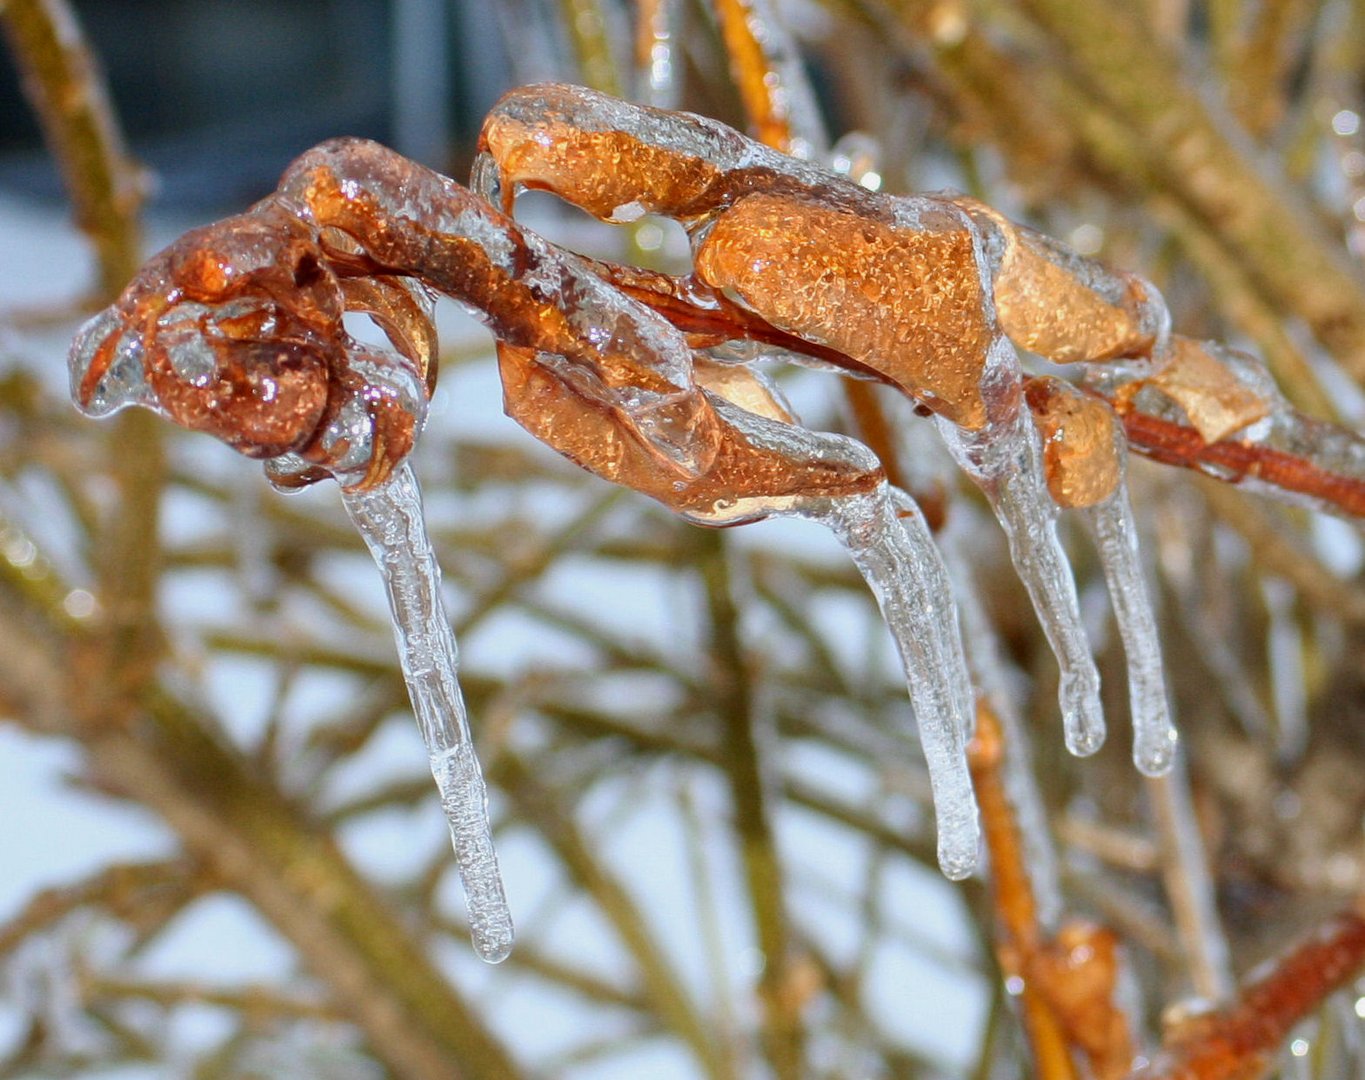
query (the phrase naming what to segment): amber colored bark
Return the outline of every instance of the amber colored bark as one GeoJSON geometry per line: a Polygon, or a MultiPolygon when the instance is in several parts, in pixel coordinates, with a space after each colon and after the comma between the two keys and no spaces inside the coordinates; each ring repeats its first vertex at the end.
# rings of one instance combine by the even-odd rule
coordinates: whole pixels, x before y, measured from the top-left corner
{"type": "Polygon", "coordinates": [[[1236,1001],[1225,1009],[1189,1019],[1168,1037],[1166,1051],[1152,1064],[1132,1074],[1132,1080],[1256,1080],[1267,1072],[1277,1051],[1294,1026],[1318,1008],[1327,996],[1348,984],[1365,966],[1365,919],[1358,907],[1340,912],[1266,970],[1246,983],[1236,1001]]]}
{"type": "MultiPolygon", "coordinates": [[[[791,147],[793,135],[788,105],[777,96],[780,78],[762,43],[755,37],[752,5],[746,0],[716,0],[715,8],[732,73],[756,137],[769,146],[786,151],[791,147]]],[[[867,384],[845,379],[843,388],[859,435],[880,459],[891,484],[913,495],[932,531],[937,531],[946,519],[947,492],[940,484],[927,491],[917,488],[901,465],[892,427],[874,390],[867,384]]],[[[793,347],[805,351],[810,347],[793,339],[772,341],[783,347],[793,347]]],[[[732,314],[744,318],[749,315],[718,294],[716,300],[733,309],[732,314]]],[[[752,327],[757,335],[768,329],[764,323],[762,328],[752,327]]],[[[780,33],[781,27],[771,27],[769,32],[780,33]]],[[[648,303],[650,297],[636,296],[648,303]]]]}
{"type": "Polygon", "coordinates": [[[900,455],[892,427],[872,385],[865,381],[846,379],[843,383],[844,392],[861,440],[878,456],[891,484],[912,495],[920,509],[930,530],[935,533],[946,523],[948,492],[942,484],[934,483],[932,487],[915,483],[900,464],[900,455]]]}
{"type": "Polygon", "coordinates": [[[1330,504],[1345,514],[1358,517],[1365,516],[1365,479],[1328,472],[1308,459],[1234,439],[1206,444],[1195,429],[1129,410],[1122,417],[1130,446],[1142,455],[1163,463],[1203,471],[1211,467],[1219,479],[1233,483],[1253,478],[1287,493],[1298,494],[1330,504]]]}
{"type": "Polygon", "coordinates": [[[998,721],[983,699],[978,700],[977,731],[967,751],[986,845],[990,859],[991,896],[998,924],[996,952],[1003,976],[1010,983],[1019,979],[1019,1006],[1039,1080],[1079,1080],[1057,1017],[1037,989],[1023,977],[1028,957],[1037,951],[1042,937],[1035,901],[1001,770],[1004,750],[998,721]]]}
{"type": "MultiPolygon", "coordinates": [[[[1209,443],[1193,428],[1133,411],[1125,402],[1110,400],[1122,417],[1131,449],[1160,463],[1211,473],[1228,483],[1252,478],[1292,496],[1299,495],[1329,504],[1346,516],[1365,517],[1365,479],[1327,471],[1309,459],[1235,439],[1209,443]]],[[[736,338],[758,341],[807,355],[876,378],[877,374],[836,350],[815,345],[777,329],[691,279],[677,279],[661,273],[603,263],[593,264],[603,277],[632,298],[643,302],[704,344],[736,338]]],[[[874,429],[859,417],[862,435],[894,476],[894,456],[885,456],[874,429]]]]}
{"type": "Polygon", "coordinates": [[[783,100],[775,91],[779,83],[762,44],[755,35],[753,20],[757,17],[750,0],[715,0],[714,7],[730,64],[731,75],[739,92],[754,137],[769,146],[785,151],[791,146],[792,133],[789,112],[783,100]]]}
{"type": "Polygon", "coordinates": [[[1134,1048],[1126,1019],[1113,1002],[1118,970],[1116,937],[1106,928],[1079,921],[1068,922],[1055,936],[1045,934],[1041,926],[1013,808],[1006,793],[1002,765],[1006,752],[999,723],[984,699],[978,699],[977,732],[969,748],[969,760],[990,861],[992,900],[998,923],[996,953],[1004,977],[1018,993],[1019,1005],[1038,1077],[1042,1080],[1074,1080],[1080,1075],[1074,1060],[1083,1057],[1096,1080],[1119,1080],[1131,1066],[1134,1048]]]}

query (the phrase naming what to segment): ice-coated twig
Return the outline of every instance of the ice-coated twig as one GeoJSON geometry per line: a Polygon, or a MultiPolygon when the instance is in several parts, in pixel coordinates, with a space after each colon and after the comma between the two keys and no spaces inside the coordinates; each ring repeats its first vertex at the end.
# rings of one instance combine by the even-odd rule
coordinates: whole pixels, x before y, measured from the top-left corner
{"type": "Polygon", "coordinates": [[[1359,900],[1351,907],[1327,919],[1279,958],[1259,968],[1245,981],[1235,999],[1215,1012],[1196,1014],[1167,1033],[1163,1054],[1132,1074],[1131,1080],[1227,1080],[1234,1077],[1262,1076],[1272,1059],[1273,1053],[1298,1023],[1320,1008],[1328,995],[1350,984],[1365,965],[1365,923],[1359,900]]]}
{"type": "Polygon", "coordinates": [[[1057,659],[1060,671],[1059,695],[1067,747],[1074,755],[1085,756],[1097,751],[1105,739],[1105,726],[1099,694],[1099,677],[1081,619],[1074,580],[1055,528],[1057,508],[1044,483],[1038,435],[1022,403],[1011,420],[975,432],[936,417],[938,428],[956,461],[984,492],[1007,537],[1012,561],[1026,588],[1045,635],[1057,659]]]}
{"type": "Polygon", "coordinates": [[[907,498],[897,505],[887,484],[870,493],[831,500],[827,509],[817,515],[844,544],[871,589],[901,655],[929,771],[938,827],[938,857],[945,876],[958,881],[970,875],[977,863],[979,834],[976,806],[964,748],[973,724],[973,697],[948,576],[924,518],[907,498]]]}
{"type": "Polygon", "coordinates": [[[440,592],[440,572],[425,526],[420,490],[410,466],[405,463],[383,484],[368,491],[343,491],[345,506],[380,569],[386,587],[402,669],[450,829],[458,868],[466,896],[474,948],[484,960],[494,964],[506,958],[512,947],[514,932],[491,835],[485,784],[475,752],[457,676],[458,665],[456,644],[440,592]]]}
{"type": "Polygon", "coordinates": [[[1155,461],[1200,471],[1219,480],[1291,505],[1350,518],[1365,517],[1365,437],[1343,426],[1328,423],[1299,412],[1283,397],[1262,365],[1247,354],[1207,341],[1197,345],[1219,372],[1219,382],[1202,390],[1216,405],[1227,392],[1249,394],[1263,406],[1259,419],[1242,426],[1200,430],[1200,416],[1191,417],[1187,407],[1199,408],[1200,398],[1180,400],[1159,386],[1143,364],[1118,363],[1086,365],[1085,388],[1107,399],[1122,419],[1131,448],[1155,461]]]}
{"type": "Polygon", "coordinates": [[[680,94],[678,71],[678,58],[675,54],[677,43],[677,0],[637,0],[637,26],[634,47],[635,84],[634,99],[655,107],[669,109],[676,108],[680,94]]]}
{"type": "Polygon", "coordinates": [[[1131,718],[1133,726],[1133,760],[1138,770],[1149,776],[1163,775],[1171,766],[1178,737],[1171,716],[1157,626],[1143,572],[1135,523],[1125,483],[1121,483],[1110,499],[1083,511],[1093,529],[1115,616],[1126,655],[1131,718]]]}

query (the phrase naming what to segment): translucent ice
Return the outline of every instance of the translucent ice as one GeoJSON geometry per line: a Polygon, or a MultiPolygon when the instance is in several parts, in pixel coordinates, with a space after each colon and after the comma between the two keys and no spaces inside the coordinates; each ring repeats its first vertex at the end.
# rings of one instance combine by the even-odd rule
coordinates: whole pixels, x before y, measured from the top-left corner
{"type": "Polygon", "coordinates": [[[964,749],[972,725],[974,702],[947,573],[923,517],[908,499],[898,510],[885,483],[872,493],[833,500],[818,516],[844,544],[874,594],[901,655],[929,771],[938,825],[938,856],[944,874],[955,881],[969,876],[977,864],[979,835],[975,800],[964,749]]]}
{"type": "Polygon", "coordinates": [[[1139,770],[1149,776],[1161,775],[1171,767],[1178,735],[1171,720],[1158,633],[1140,561],[1137,532],[1125,484],[1121,485],[1107,501],[1084,511],[1093,526],[1101,560],[1127,660],[1130,706],[1134,731],[1133,760],[1139,770]]]}
{"type": "Polygon", "coordinates": [[[1281,578],[1267,577],[1262,580],[1262,592],[1269,621],[1266,646],[1272,698],[1275,707],[1277,755],[1281,762],[1289,763],[1299,760],[1306,746],[1308,734],[1306,670],[1304,663],[1305,645],[1302,631],[1295,616],[1295,589],[1281,578]]]}
{"type": "Polygon", "coordinates": [[[969,535],[979,524],[978,516],[965,504],[954,505],[947,527],[941,534],[945,561],[952,576],[973,683],[991,704],[999,721],[1006,751],[1003,758],[1005,793],[1012,807],[1040,925],[1046,930],[1055,931],[1061,922],[1063,907],[1058,861],[1044,804],[1034,774],[1030,742],[1015,705],[1018,694],[990,619],[981,604],[981,589],[968,552],[969,535]]]}
{"type": "Polygon", "coordinates": [[[489,825],[485,784],[475,755],[457,675],[457,648],[440,593],[440,571],[427,536],[420,493],[409,464],[398,467],[386,483],[371,491],[344,491],[345,506],[380,569],[385,582],[402,669],[451,832],[458,869],[465,892],[474,945],[481,958],[496,964],[510,953],[514,934],[489,825]]]}
{"type": "Polygon", "coordinates": [[[1094,753],[1104,743],[1105,727],[1099,695],[1099,677],[1081,620],[1074,582],[1055,528],[1057,508],[1045,484],[1038,436],[1026,409],[1020,406],[1011,418],[978,431],[962,428],[939,417],[936,425],[957,462],[983,490],[1007,536],[1013,565],[1025,586],[1060,669],[1059,695],[1067,747],[1081,757],[1094,753]]]}
{"type": "Polygon", "coordinates": [[[637,4],[638,18],[635,45],[635,99],[657,108],[672,109],[677,107],[680,92],[676,51],[677,42],[677,0],[642,0],[637,4]]]}

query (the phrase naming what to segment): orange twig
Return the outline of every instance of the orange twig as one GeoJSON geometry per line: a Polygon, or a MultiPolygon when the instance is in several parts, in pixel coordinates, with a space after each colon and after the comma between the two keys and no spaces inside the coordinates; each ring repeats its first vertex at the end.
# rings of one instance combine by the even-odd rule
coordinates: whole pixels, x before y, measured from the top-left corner
{"type": "Polygon", "coordinates": [[[1278,1049],[1295,1025],[1317,1009],[1327,996],[1348,984],[1365,966],[1365,920],[1359,906],[1335,915],[1303,942],[1246,983],[1236,1002],[1222,1010],[1189,1019],[1168,1036],[1165,1052],[1153,1063],[1132,1074],[1132,1080],[1256,1080],[1269,1068],[1278,1049]]]}
{"type": "Polygon", "coordinates": [[[902,466],[893,428],[872,385],[865,381],[843,379],[843,388],[860,438],[878,457],[890,483],[913,496],[932,532],[938,532],[946,522],[949,491],[941,484],[936,482],[925,483],[912,478],[902,466]]]}
{"type": "Polygon", "coordinates": [[[1142,455],[1163,463],[1209,473],[1226,482],[1235,483],[1249,479],[1335,507],[1345,514],[1358,517],[1365,516],[1365,478],[1330,472],[1309,459],[1234,438],[1208,443],[1194,429],[1139,412],[1120,410],[1130,446],[1142,455]]]}
{"type": "MultiPolygon", "coordinates": [[[[1207,443],[1195,428],[1138,411],[1114,389],[1101,394],[1121,415],[1131,449],[1152,460],[1205,473],[1232,484],[1251,479],[1289,497],[1298,496],[1348,516],[1365,517],[1365,478],[1348,473],[1334,472],[1308,458],[1233,437],[1207,443]]],[[[632,298],[649,306],[692,337],[698,347],[735,339],[756,341],[812,357],[876,379],[880,375],[832,348],[805,341],[774,327],[693,278],[678,278],[654,271],[608,263],[593,264],[598,274],[632,298]]],[[[1320,428],[1323,434],[1339,437],[1345,430],[1325,422],[1304,420],[1320,428]]],[[[861,433],[871,443],[876,436],[866,426],[861,433]]],[[[1098,387],[1085,387],[1098,394],[1098,387]]]]}
{"type": "Polygon", "coordinates": [[[1017,993],[1038,1076],[1043,1080],[1074,1080],[1078,1075],[1072,1052],[1082,1054],[1096,1080],[1117,1080],[1128,1072],[1133,1058],[1133,1045],[1126,1019],[1112,1001],[1118,972],[1116,937],[1105,928],[1078,920],[1068,923],[1053,937],[1042,932],[1013,809],[1006,792],[1002,764],[1006,753],[999,722],[983,698],[978,700],[977,733],[968,751],[991,868],[992,897],[999,924],[997,956],[1007,982],[1017,993]]]}
{"type": "MultiPolygon", "coordinates": [[[[760,141],[780,151],[791,152],[798,135],[793,126],[791,94],[811,96],[807,87],[793,87],[790,72],[783,72],[780,57],[782,28],[766,18],[754,0],[715,0],[714,7],[733,76],[752,130],[760,141]]],[[[901,466],[892,427],[871,386],[844,379],[844,391],[859,435],[880,459],[891,484],[914,496],[931,530],[937,532],[945,521],[947,492],[938,484],[928,491],[918,489],[901,466]]],[[[808,345],[784,340],[772,342],[806,353],[808,345]]],[[[764,340],[763,331],[752,326],[758,340],[764,340]]],[[[736,308],[734,314],[747,315],[736,308]]],[[[637,296],[648,303],[649,297],[637,296]]]]}
{"type": "Polygon", "coordinates": [[[1042,939],[1032,887],[1026,870],[1010,804],[1004,786],[1002,771],[1004,748],[998,721],[984,699],[978,699],[976,734],[969,747],[969,761],[990,862],[991,893],[998,924],[995,952],[1007,985],[1016,994],[1039,1080],[1079,1080],[1056,1014],[1024,974],[1029,958],[1038,951],[1042,939]]]}
{"type": "Polygon", "coordinates": [[[751,0],[715,0],[713,5],[730,65],[731,74],[739,93],[754,136],[767,145],[785,152],[790,150],[792,142],[791,115],[778,72],[760,35],[762,28],[761,17],[751,0]]]}

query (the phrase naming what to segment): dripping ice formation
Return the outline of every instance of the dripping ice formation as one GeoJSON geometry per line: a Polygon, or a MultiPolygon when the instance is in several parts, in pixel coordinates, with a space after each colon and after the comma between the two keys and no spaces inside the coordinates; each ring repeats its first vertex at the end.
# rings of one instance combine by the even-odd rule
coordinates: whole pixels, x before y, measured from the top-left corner
{"type": "Polygon", "coordinates": [[[1161,776],[1171,768],[1178,739],[1170,710],[1158,632],[1139,553],[1138,536],[1125,481],[1121,481],[1115,492],[1105,502],[1084,511],[1092,526],[1115,617],[1125,650],[1133,734],[1132,760],[1139,771],[1148,776],[1161,776]]]}
{"type": "Polygon", "coordinates": [[[893,501],[892,490],[884,483],[872,493],[830,500],[828,507],[811,515],[829,527],[847,550],[872,591],[901,656],[930,777],[937,823],[939,867],[950,880],[961,880],[972,874],[978,860],[979,832],[975,797],[967,764],[965,745],[972,729],[974,701],[949,579],[936,544],[921,514],[906,495],[893,501]]]}
{"type": "Polygon", "coordinates": [[[1028,731],[1020,719],[1016,705],[1017,694],[996,634],[981,601],[977,574],[966,552],[968,533],[977,526],[977,515],[964,506],[954,506],[942,535],[946,542],[942,550],[951,577],[973,681],[999,721],[1007,752],[1003,756],[1005,794],[1012,806],[1040,925],[1051,933],[1060,926],[1063,910],[1059,865],[1043,800],[1036,780],[1028,731]]]}
{"type": "Polygon", "coordinates": [[[428,538],[419,487],[409,464],[403,463],[385,483],[370,491],[343,491],[344,504],[380,570],[385,583],[402,670],[451,833],[458,870],[466,897],[474,947],[483,959],[494,964],[509,956],[515,935],[491,834],[485,784],[475,752],[457,676],[459,654],[440,592],[440,570],[428,538]]]}
{"type": "MultiPolygon", "coordinates": [[[[1038,434],[1021,401],[1010,420],[976,433],[936,417],[937,426],[956,462],[981,488],[1006,534],[1012,563],[1027,591],[1060,670],[1059,696],[1067,748],[1075,755],[1086,756],[1097,751],[1105,739],[1105,724],[1099,693],[1099,677],[1081,619],[1074,581],[1056,530],[1057,507],[1044,482],[1038,434]]],[[[1013,353],[1012,347],[1002,340],[996,347],[1013,353]]]]}

